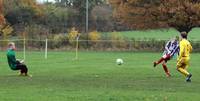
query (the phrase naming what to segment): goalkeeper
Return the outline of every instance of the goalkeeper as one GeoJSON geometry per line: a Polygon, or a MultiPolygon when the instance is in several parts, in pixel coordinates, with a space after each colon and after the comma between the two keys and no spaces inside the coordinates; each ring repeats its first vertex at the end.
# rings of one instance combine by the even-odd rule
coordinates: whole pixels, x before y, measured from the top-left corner
{"type": "Polygon", "coordinates": [[[31,75],[28,75],[28,70],[27,66],[23,63],[23,61],[16,60],[15,55],[15,49],[16,51],[15,43],[11,42],[8,44],[7,57],[8,63],[10,68],[13,70],[20,70],[20,75],[23,76],[30,76],[31,78],[31,75]]]}

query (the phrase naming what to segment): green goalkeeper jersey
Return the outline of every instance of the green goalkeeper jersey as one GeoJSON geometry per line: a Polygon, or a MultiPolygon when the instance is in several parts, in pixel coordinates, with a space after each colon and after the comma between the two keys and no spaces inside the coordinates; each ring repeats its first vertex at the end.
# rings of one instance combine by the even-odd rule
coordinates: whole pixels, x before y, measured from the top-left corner
{"type": "Polygon", "coordinates": [[[7,52],[7,58],[9,66],[12,70],[16,70],[17,61],[15,57],[15,51],[11,49],[8,49],[7,52]]]}

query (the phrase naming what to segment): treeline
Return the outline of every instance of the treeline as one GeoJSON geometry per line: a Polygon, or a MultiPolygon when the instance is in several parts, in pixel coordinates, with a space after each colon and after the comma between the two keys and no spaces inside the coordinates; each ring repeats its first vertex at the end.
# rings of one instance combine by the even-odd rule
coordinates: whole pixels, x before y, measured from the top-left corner
{"type": "MultiPolygon", "coordinates": [[[[72,27],[75,27],[79,32],[84,33],[85,33],[86,25],[86,0],[56,0],[56,3],[51,3],[45,2],[47,3],[41,4],[37,3],[36,0],[0,0],[1,1],[0,6],[0,10],[3,16],[0,15],[0,17],[4,17],[3,19],[5,20],[5,24],[1,24],[2,28],[1,26],[0,31],[1,39],[8,39],[10,35],[11,37],[16,36],[17,38],[26,36],[25,37],[33,39],[43,38],[53,34],[53,35],[58,34],[68,34],[72,27]]],[[[112,14],[113,11],[111,6],[109,5],[107,0],[89,0],[88,10],[89,26],[89,31],[93,31],[95,30],[103,32],[117,30],[123,30],[127,29],[127,28],[121,25],[120,25],[113,19],[112,14]]]]}

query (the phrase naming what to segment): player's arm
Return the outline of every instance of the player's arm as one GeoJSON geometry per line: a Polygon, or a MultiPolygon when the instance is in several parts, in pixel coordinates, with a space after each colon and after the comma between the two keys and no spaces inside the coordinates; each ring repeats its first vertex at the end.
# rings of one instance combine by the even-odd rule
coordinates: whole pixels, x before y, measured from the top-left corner
{"type": "Polygon", "coordinates": [[[167,53],[170,53],[169,47],[170,41],[168,41],[165,46],[165,51],[166,49],[167,53]]]}
{"type": "Polygon", "coordinates": [[[11,62],[17,64],[19,64],[19,61],[16,60],[15,55],[11,55],[11,62]]]}
{"type": "Polygon", "coordinates": [[[176,48],[175,46],[170,55],[170,57],[172,57],[179,52],[179,45],[176,45],[176,48]]]}
{"type": "Polygon", "coordinates": [[[191,53],[193,49],[191,45],[192,44],[189,44],[190,51],[191,53]]]}
{"type": "Polygon", "coordinates": [[[184,53],[184,43],[182,42],[180,42],[180,47],[178,60],[180,60],[184,53]]]}

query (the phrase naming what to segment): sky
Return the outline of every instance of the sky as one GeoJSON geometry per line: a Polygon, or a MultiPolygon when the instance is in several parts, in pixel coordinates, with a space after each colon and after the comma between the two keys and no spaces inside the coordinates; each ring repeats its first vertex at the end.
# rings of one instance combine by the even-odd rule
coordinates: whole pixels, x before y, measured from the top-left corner
{"type": "MultiPolygon", "coordinates": [[[[40,3],[44,2],[42,1],[48,1],[46,0],[36,0],[40,3]]],[[[47,0],[50,2],[55,2],[55,0],[47,0]]]]}

